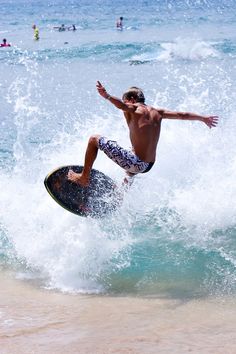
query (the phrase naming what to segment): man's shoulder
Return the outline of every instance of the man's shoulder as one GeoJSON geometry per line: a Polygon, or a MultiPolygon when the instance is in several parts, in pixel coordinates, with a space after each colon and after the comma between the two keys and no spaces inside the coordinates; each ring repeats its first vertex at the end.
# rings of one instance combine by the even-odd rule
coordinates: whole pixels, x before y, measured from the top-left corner
{"type": "Polygon", "coordinates": [[[147,106],[148,109],[151,114],[160,114],[161,109],[156,107],[151,106],[147,106]]]}

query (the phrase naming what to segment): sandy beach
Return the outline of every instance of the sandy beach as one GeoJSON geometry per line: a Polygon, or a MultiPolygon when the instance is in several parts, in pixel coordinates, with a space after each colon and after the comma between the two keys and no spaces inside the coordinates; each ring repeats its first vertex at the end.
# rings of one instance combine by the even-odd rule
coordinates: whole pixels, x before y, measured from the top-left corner
{"type": "Polygon", "coordinates": [[[187,301],[152,298],[142,298],[81,295],[69,295],[37,288],[20,280],[16,280],[8,274],[1,274],[0,336],[1,344],[1,354],[28,353],[92,353],[96,354],[109,353],[205,353],[236,353],[236,311],[235,300],[230,298],[208,299],[202,299],[187,301]]]}

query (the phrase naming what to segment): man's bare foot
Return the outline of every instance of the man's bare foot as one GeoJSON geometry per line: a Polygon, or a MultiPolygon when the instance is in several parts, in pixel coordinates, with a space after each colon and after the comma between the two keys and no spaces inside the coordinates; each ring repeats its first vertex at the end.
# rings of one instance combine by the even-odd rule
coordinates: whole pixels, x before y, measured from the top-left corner
{"type": "Polygon", "coordinates": [[[69,170],[69,171],[67,176],[70,181],[80,185],[83,187],[87,187],[89,184],[89,178],[85,177],[82,173],[76,173],[72,170],[69,170]]]}

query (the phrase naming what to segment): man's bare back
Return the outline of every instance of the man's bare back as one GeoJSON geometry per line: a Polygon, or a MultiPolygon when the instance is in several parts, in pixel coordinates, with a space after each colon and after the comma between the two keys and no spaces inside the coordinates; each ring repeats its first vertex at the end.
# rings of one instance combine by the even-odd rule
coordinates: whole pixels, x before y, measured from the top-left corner
{"type": "Polygon", "coordinates": [[[78,183],[86,187],[89,183],[89,178],[92,167],[97,155],[98,149],[103,151],[115,162],[125,169],[127,174],[133,176],[138,173],[144,173],[150,170],[156,158],[156,150],[160,135],[161,127],[161,123],[163,119],[196,120],[203,122],[210,128],[215,127],[218,122],[218,116],[205,116],[193,113],[171,111],[164,109],[154,108],[145,104],[145,98],[142,91],[136,87],[131,87],[128,91],[123,94],[122,100],[108,94],[104,86],[98,81],[96,86],[99,94],[104,98],[108,100],[117,108],[122,110],[128,126],[130,134],[130,138],[133,152],[130,152],[124,149],[117,144],[112,144],[111,141],[99,135],[95,135],[90,137],[85,156],[84,168],[81,175],[69,170],[68,179],[75,183],[78,183]]]}
{"type": "Polygon", "coordinates": [[[126,119],[130,134],[130,138],[134,152],[140,159],[146,162],[155,162],[156,153],[156,149],[160,134],[161,126],[161,116],[157,110],[151,107],[144,104],[138,103],[133,106],[137,107],[134,113],[130,112],[123,112],[126,119]]]}

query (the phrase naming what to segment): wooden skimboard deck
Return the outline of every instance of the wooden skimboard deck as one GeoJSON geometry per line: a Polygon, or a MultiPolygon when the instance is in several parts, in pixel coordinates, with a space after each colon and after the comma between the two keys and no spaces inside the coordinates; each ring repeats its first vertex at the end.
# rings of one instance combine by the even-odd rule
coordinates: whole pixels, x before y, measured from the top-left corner
{"type": "Polygon", "coordinates": [[[58,168],[47,175],[44,181],[45,186],[48,192],[57,203],[67,210],[77,215],[86,217],[88,216],[96,218],[104,217],[106,215],[116,210],[120,203],[119,195],[114,181],[103,173],[97,170],[92,169],[90,177],[90,183],[88,187],[83,187],[68,180],[67,175],[71,168],[74,172],[81,173],[83,166],[72,165],[70,166],[64,166],[58,168]]]}

